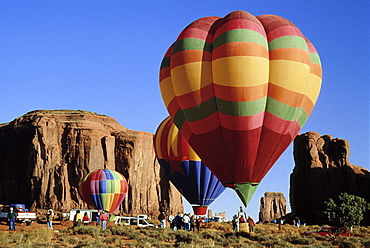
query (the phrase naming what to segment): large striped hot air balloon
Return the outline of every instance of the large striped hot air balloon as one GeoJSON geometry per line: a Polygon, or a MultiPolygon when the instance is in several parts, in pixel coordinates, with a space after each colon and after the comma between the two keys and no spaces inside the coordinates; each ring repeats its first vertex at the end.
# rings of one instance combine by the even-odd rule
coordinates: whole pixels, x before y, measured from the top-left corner
{"type": "Polygon", "coordinates": [[[154,145],[157,158],[163,170],[168,178],[184,197],[193,207],[194,214],[199,215],[205,215],[208,207],[225,189],[225,188],[215,176],[202,162],[198,156],[178,131],[177,127],[173,123],[169,116],[159,126],[154,137],[154,145]]]}
{"type": "Polygon", "coordinates": [[[235,11],[223,18],[215,17],[206,17],[195,21],[184,29],[166,53],[161,65],[160,76],[160,87],[163,100],[172,119],[182,134],[202,160],[224,185],[235,189],[246,207],[251,197],[264,176],[295,137],[310,115],[319,94],[322,74],[320,60],[314,46],[307,40],[296,26],[284,18],[273,15],[263,15],[256,17],[244,11],[235,11]]]}
{"type": "Polygon", "coordinates": [[[126,195],[128,190],[128,185],[125,177],[116,171],[105,169],[99,169],[90,173],[84,177],[79,186],[79,191],[82,198],[87,204],[97,209],[100,209],[112,213],[117,209],[122,202],[126,195]]]}

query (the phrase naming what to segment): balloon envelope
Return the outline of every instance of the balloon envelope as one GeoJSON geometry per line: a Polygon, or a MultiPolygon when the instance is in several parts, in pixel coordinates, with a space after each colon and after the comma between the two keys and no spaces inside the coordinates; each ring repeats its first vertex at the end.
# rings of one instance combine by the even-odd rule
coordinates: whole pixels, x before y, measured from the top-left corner
{"type": "Polygon", "coordinates": [[[319,94],[322,76],[320,59],[313,45],[305,38],[297,27],[289,21],[281,17],[273,15],[263,15],[256,17],[244,11],[235,11],[223,18],[217,17],[206,17],[195,21],[185,28],[174,43],[168,50],[163,59],[160,72],[160,86],[163,100],[171,117],[183,136],[203,161],[224,185],[235,189],[246,206],[261,180],[295,137],[310,115],[319,94]]]}
{"type": "Polygon", "coordinates": [[[154,137],[154,146],[158,161],[160,164],[167,177],[185,198],[189,203],[193,205],[194,213],[200,215],[205,215],[206,207],[203,206],[208,206],[226,189],[215,176],[200,159],[178,131],[177,127],[173,123],[169,116],[160,124],[154,137]]]}
{"type": "Polygon", "coordinates": [[[107,211],[113,213],[118,207],[122,202],[126,195],[127,194],[128,186],[127,182],[123,175],[122,175],[116,171],[105,169],[100,169],[92,172],[85,176],[81,182],[79,186],[80,195],[85,202],[89,205],[99,209],[107,211]]]}

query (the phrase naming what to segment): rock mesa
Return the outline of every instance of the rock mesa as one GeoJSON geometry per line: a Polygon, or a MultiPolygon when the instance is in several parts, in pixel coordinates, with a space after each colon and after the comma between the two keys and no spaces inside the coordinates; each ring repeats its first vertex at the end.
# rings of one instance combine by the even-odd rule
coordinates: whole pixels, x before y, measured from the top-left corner
{"type": "Polygon", "coordinates": [[[299,217],[304,220],[309,224],[322,224],[325,220],[322,215],[323,205],[324,201],[330,198],[336,198],[341,192],[345,192],[362,197],[368,202],[370,202],[370,172],[366,169],[356,165],[352,165],[349,160],[350,146],[348,141],[340,138],[334,138],[330,135],[326,135],[322,136],[315,132],[307,132],[296,137],[294,141],[294,152],[295,167],[291,175],[290,186],[290,199],[292,214],[299,217]]]}
{"type": "Polygon", "coordinates": [[[87,173],[97,169],[109,169],[118,171],[126,177],[129,185],[128,195],[120,206],[117,214],[136,214],[143,213],[156,215],[159,211],[164,210],[176,212],[183,212],[183,205],[180,193],[175,189],[162,172],[156,160],[153,145],[153,134],[130,130],[122,126],[113,118],[86,111],[56,110],[54,111],[32,111],[21,117],[17,118],[9,123],[0,125],[0,195],[0,203],[25,203],[30,209],[42,209],[51,208],[55,210],[65,212],[73,208],[87,208],[78,193],[78,184],[87,173]]]}

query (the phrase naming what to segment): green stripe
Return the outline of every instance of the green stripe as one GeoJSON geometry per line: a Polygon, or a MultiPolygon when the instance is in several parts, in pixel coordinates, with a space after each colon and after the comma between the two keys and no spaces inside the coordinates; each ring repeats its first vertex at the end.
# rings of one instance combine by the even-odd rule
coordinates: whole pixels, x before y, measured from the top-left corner
{"type": "Polygon", "coordinates": [[[308,117],[303,109],[299,107],[299,108],[294,107],[287,105],[272,98],[268,97],[266,111],[282,119],[289,121],[297,120],[301,128],[308,118],[308,117]]]}
{"type": "Polygon", "coordinates": [[[188,122],[192,122],[200,120],[209,116],[217,111],[227,115],[234,116],[252,116],[259,113],[263,112],[265,110],[266,102],[266,97],[255,101],[245,102],[234,102],[222,100],[218,98],[213,98],[197,106],[188,109],[182,110],[185,117],[188,122]]]}
{"type": "Polygon", "coordinates": [[[186,120],[184,115],[181,109],[179,109],[176,113],[173,119],[173,122],[179,130],[181,130],[182,126],[186,120]]]}
{"type": "Polygon", "coordinates": [[[217,99],[218,110],[222,113],[227,115],[234,116],[252,116],[256,114],[260,113],[264,111],[266,107],[266,101],[267,97],[265,97],[254,101],[244,102],[234,102],[217,99]]]}
{"type": "Polygon", "coordinates": [[[255,31],[246,29],[235,29],[226,32],[222,34],[216,38],[213,45],[213,49],[217,48],[218,46],[233,42],[249,42],[256,43],[262,45],[267,48],[267,41],[265,37],[261,34],[255,31]]]}
{"type": "Polygon", "coordinates": [[[171,57],[164,57],[161,63],[160,69],[167,68],[165,67],[170,67],[170,61],[171,57]]]}
{"type": "Polygon", "coordinates": [[[306,41],[301,37],[297,36],[284,36],[275,39],[269,42],[268,47],[269,45],[269,51],[280,48],[297,48],[302,49],[308,52],[308,49],[306,41]]]}
{"type": "Polygon", "coordinates": [[[308,119],[306,112],[300,107],[298,108],[287,105],[272,98],[267,97],[267,106],[266,103],[266,97],[255,101],[247,102],[233,102],[222,100],[217,98],[213,98],[197,106],[187,109],[182,110],[178,110],[175,116],[174,121],[175,125],[180,129],[185,121],[192,122],[198,121],[205,118],[218,111],[226,115],[235,116],[252,116],[262,112],[266,109],[270,113],[280,118],[288,121],[292,121],[297,120],[301,128],[308,119]]]}
{"type": "Polygon", "coordinates": [[[174,45],[172,52],[172,55],[178,52],[184,51],[187,50],[202,50],[210,52],[212,51],[212,45],[204,40],[200,39],[192,38],[184,38],[186,39],[182,39],[175,42],[174,45]]]}
{"type": "Polygon", "coordinates": [[[319,55],[316,53],[310,53],[310,62],[316,64],[320,65],[321,67],[321,63],[319,55]]]}
{"type": "Polygon", "coordinates": [[[235,183],[236,188],[235,190],[239,197],[243,203],[245,207],[247,207],[258,186],[260,184],[256,183],[235,183]]]}

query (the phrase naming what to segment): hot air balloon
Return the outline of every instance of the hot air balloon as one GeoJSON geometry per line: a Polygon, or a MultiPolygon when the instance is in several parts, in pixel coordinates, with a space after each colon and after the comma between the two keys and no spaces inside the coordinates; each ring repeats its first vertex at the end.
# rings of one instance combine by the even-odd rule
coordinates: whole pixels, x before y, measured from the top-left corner
{"type": "Polygon", "coordinates": [[[79,191],[82,198],[87,204],[93,207],[112,213],[117,209],[122,202],[126,195],[128,189],[128,185],[125,177],[116,171],[105,169],[99,169],[90,173],[84,177],[79,186],[79,191]]]}
{"type": "Polygon", "coordinates": [[[217,17],[206,17],[195,21],[185,28],[168,50],[162,61],[159,78],[162,98],[173,121],[190,145],[203,161],[225,186],[235,189],[245,206],[247,206],[255,190],[265,175],[298,133],[309,117],[319,95],[322,75],[320,59],[314,47],[293,23],[277,15],[263,15],[256,17],[246,11],[235,11],[223,18],[217,17]]]}
{"type": "Polygon", "coordinates": [[[221,183],[203,163],[194,151],[178,131],[177,127],[173,123],[169,116],[160,124],[154,137],[154,145],[157,158],[163,170],[168,178],[184,197],[193,207],[194,214],[199,215],[205,215],[208,207],[226,188],[221,183]]]}

